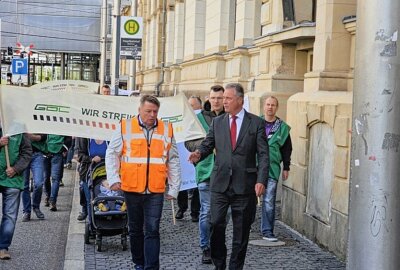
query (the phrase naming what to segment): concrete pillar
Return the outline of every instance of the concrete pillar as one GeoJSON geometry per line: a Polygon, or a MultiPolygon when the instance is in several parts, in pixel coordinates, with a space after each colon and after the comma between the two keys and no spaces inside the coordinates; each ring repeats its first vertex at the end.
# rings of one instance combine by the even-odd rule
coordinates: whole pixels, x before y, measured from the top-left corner
{"type": "Polygon", "coordinates": [[[236,1],[228,0],[206,0],[205,38],[205,54],[211,54],[217,52],[225,51],[229,48],[233,48],[234,35],[235,11],[236,1]]]}
{"type": "Polygon", "coordinates": [[[183,2],[177,1],[175,5],[175,20],[174,45],[174,56],[173,63],[180,63],[183,61],[184,53],[184,49],[185,27],[185,3],[183,2]]]}
{"type": "Polygon", "coordinates": [[[317,3],[316,29],[313,61],[313,72],[306,74],[305,87],[305,92],[310,91],[326,90],[341,91],[348,91],[348,85],[350,66],[351,40],[351,36],[345,28],[343,24],[339,23],[345,16],[356,15],[357,0],[318,0],[317,3]]]}
{"type": "Polygon", "coordinates": [[[397,45],[400,26],[400,2],[389,0],[374,1],[358,0],[355,75],[353,105],[352,147],[350,193],[348,257],[347,269],[358,270],[381,269],[394,270],[400,268],[400,243],[399,239],[400,207],[400,154],[399,150],[400,138],[399,106],[400,100],[398,85],[400,70],[400,58],[397,45]]]}
{"type": "Polygon", "coordinates": [[[165,61],[166,66],[167,66],[171,65],[174,61],[174,47],[175,27],[175,11],[173,7],[168,9],[167,14],[166,35],[166,54],[165,61]]]}
{"type": "Polygon", "coordinates": [[[206,0],[185,0],[185,35],[184,60],[189,60],[194,59],[200,57],[204,55],[205,37],[205,20],[206,4],[206,0]]]}
{"type": "Polygon", "coordinates": [[[261,1],[249,0],[236,0],[236,16],[235,37],[235,41],[234,46],[236,47],[244,45],[248,45],[252,44],[255,37],[261,36],[261,26],[260,22],[261,18],[261,1]]]}

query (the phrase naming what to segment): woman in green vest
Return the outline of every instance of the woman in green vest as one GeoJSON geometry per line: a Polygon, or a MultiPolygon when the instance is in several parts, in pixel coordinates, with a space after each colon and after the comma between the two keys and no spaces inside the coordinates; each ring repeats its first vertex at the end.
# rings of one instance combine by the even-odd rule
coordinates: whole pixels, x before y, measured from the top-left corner
{"type": "Polygon", "coordinates": [[[7,136],[2,137],[2,131],[0,128],[0,192],[2,196],[2,214],[0,226],[0,260],[6,260],[11,258],[8,249],[11,244],[17,219],[20,201],[20,194],[24,187],[24,183],[22,173],[29,164],[32,154],[32,149],[29,139],[26,135],[20,134],[9,137],[7,136]],[[10,168],[7,166],[5,149],[7,144],[10,168]]]}

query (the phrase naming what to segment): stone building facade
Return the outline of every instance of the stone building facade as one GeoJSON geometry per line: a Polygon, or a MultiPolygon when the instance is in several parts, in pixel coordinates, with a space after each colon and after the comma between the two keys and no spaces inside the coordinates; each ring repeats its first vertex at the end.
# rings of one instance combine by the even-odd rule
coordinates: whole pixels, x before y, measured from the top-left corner
{"type": "MultiPolygon", "coordinates": [[[[356,0],[154,0],[138,0],[138,15],[144,17],[143,59],[137,63],[137,88],[144,92],[159,92],[161,96],[181,92],[206,96],[211,85],[238,82],[244,86],[250,101],[250,109],[253,113],[260,114],[265,96],[273,94],[281,100],[278,115],[289,123],[294,147],[290,177],[282,186],[282,218],[284,222],[309,238],[343,258],[346,257],[348,208],[353,72],[354,65],[356,0]]],[[[127,73],[126,63],[122,62],[122,74],[127,73]]]]}

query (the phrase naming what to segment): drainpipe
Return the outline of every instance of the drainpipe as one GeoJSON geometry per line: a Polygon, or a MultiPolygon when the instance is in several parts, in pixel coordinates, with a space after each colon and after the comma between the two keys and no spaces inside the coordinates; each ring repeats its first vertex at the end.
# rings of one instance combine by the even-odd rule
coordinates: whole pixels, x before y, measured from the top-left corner
{"type": "Polygon", "coordinates": [[[255,76],[251,83],[251,90],[249,91],[254,92],[255,90],[255,85],[256,79],[255,76]]]}
{"type": "Polygon", "coordinates": [[[165,0],[163,2],[163,10],[162,15],[163,13],[162,34],[162,49],[161,68],[161,72],[160,79],[157,84],[156,87],[156,96],[159,96],[160,94],[160,88],[161,86],[164,82],[164,78],[165,70],[164,72],[165,62],[165,53],[166,41],[165,43],[166,37],[165,38],[166,32],[166,9],[167,1],[165,0]]]}

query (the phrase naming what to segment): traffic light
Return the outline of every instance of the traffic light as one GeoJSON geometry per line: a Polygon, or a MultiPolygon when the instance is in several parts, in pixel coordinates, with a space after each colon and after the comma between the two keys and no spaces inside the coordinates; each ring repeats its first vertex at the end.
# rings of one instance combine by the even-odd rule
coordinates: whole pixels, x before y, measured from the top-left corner
{"type": "Polygon", "coordinates": [[[13,48],[12,47],[8,47],[7,49],[8,55],[13,55],[13,48]]]}

